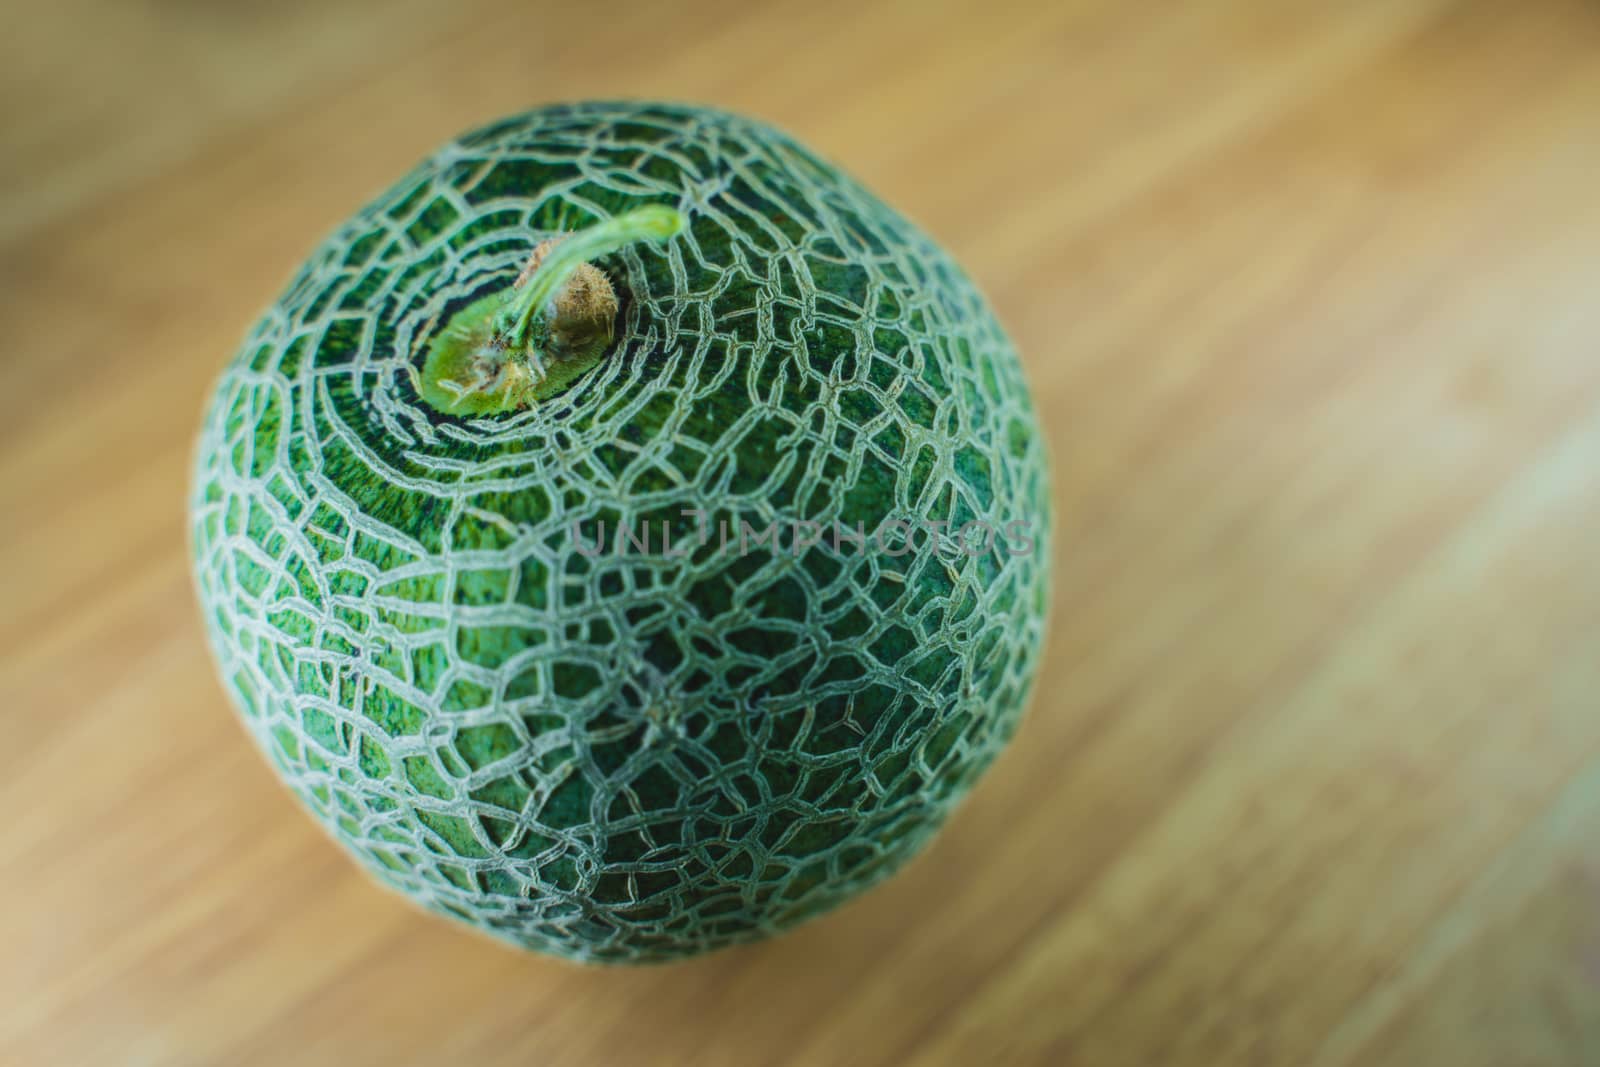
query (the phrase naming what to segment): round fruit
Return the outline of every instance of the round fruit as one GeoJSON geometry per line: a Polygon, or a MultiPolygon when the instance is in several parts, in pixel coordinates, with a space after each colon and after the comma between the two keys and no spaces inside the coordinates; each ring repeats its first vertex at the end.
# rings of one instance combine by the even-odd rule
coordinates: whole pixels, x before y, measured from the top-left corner
{"type": "Polygon", "coordinates": [[[310,258],[222,375],[200,438],[190,520],[197,586],[221,674],[253,736],[304,803],[366,867],[422,904],[525,946],[584,961],[667,960],[770,934],[833,906],[887,875],[923,846],[1014,731],[1029,689],[1045,619],[1049,522],[1045,452],[1016,356],[983,298],[944,251],[853,181],[765,124],[705,109],[643,103],[582,103],[510,117],[450,143],[338,229],[310,258]]]}

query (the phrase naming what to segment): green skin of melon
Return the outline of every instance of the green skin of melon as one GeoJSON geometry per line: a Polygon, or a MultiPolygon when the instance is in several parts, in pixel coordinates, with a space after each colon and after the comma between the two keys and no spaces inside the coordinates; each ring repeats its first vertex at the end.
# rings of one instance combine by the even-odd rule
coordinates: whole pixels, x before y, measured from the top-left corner
{"type": "Polygon", "coordinates": [[[436,153],[322,243],[253,329],[219,381],[199,438],[190,523],[197,590],[221,676],[252,736],[303,803],[367,869],[424,906],[526,947],[582,962],[666,961],[770,935],[835,906],[885,877],[923,847],[1013,733],[1027,698],[1045,624],[1050,516],[1045,450],[1017,357],[983,297],[943,250],[855,182],[766,124],[701,108],[641,103],[592,103],[533,110],[467,134],[436,153]],[[634,244],[597,261],[622,298],[614,347],[564,391],[515,413],[473,418],[441,414],[419,398],[415,373],[441,320],[511,283],[536,242],[651,203],[677,207],[688,227],[670,242],[634,244]],[[1000,531],[989,552],[978,528],[965,547],[900,530],[951,530],[978,520],[1000,531]],[[869,534],[797,549],[793,520],[869,534]],[[651,551],[594,541],[648,523],[651,551]]]}

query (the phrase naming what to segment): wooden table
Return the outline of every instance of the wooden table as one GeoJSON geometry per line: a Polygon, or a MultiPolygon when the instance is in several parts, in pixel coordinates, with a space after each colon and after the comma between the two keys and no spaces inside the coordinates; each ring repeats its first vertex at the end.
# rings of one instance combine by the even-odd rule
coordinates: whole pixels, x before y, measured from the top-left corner
{"type": "Polygon", "coordinates": [[[0,571],[0,1061],[9,1064],[1076,1064],[1499,1065],[1600,1063],[1600,7],[1591,0],[1241,0],[1150,6],[1112,0],[650,5],[324,2],[192,6],[60,0],[9,13],[0,78],[0,324],[0,500],[6,501],[0,571]],[[949,245],[990,293],[1024,354],[1050,433],[1060,514],[1053,625],[1030,722],[936,845],[891,884],[786,938],[669,968],[590,971],[516,953],[424,916],[368,883],[279,788],[235,721],[212,674],[188,584],[183,511],[188,455],[205,389],[249,321],[326,229],[459,128],[535,102],[609,94],[699,99],[772,119],[853,171],[949,245]]]}

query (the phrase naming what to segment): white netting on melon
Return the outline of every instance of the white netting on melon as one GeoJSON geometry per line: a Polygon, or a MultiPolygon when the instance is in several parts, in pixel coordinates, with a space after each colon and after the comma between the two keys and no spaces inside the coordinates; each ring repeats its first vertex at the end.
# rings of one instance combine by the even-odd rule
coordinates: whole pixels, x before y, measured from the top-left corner
{"type": "Polygon", "coordinates": [[[200,442],[191,518],[198,586],[221,672],[254,736],[299,796],[372,871],[427,905],[523,944],[583,960],[665,959],[770,933],[845,899],[913,854],[1012,733],[1025,699],[1043,629],[1049,514],[1043,448],[1015,355],[982,298],[943,252],[859,187],[765,125],[703,110],[648,104],[592,104],[535,111],[475,132],[436,154],[326,241],[252,331],[220,381],[200,442]],[[444,313],[511,280],[539,239],[653,201],[679,206],[691,226],[669,245],[630,248],[602,264],[625,301],[617,349],[565,394],[515,415],[469,421],[438,416],[416,397],[406,373],[444,313]],[[990,551],[894,545],[898,522],[923,531],[985,522],[997,535],[990,551]],[[644,524],[654,545],[586,554],[573,541],[644,524]],[[795,543],[834,525],[868,529],[868,542],[795,543]],[[740,546],[740,521],[779,540],[740,546]]]}

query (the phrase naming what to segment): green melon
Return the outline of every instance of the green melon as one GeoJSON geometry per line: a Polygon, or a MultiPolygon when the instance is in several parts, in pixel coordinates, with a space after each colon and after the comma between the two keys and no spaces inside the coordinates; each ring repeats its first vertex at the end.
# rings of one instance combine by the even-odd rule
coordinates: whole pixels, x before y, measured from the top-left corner
{"type": "Polygon", "coordinates": [[[1026,702],[1045,624],[1050,516],[1045,451],[1017,357],[983,297],[944,251],[851,179],[765,124],[701,108],[645,103],[581,103],[515,115],[446,144],[315,250],[221,375],[199,439],[190,521],[196,584],[220,674],[251,734],[295,793],[366,869],[423,905],[520,945],[580,961],[668,960],[771,934],[834,906],[891,873],[924,845],[1013,733],[1026,702]],[[534,304],[527,334],[495,358],[534,361],[536,389],[453,405],[438,387],[464,380],[447,338],[532,288],[513,284],[541,240],[666,217],[683,223],[629,231],[635,243],[582,238],[613,291],[615,320],[573,359],[535,359],[555,346],[554,302],[534,304]]]}

